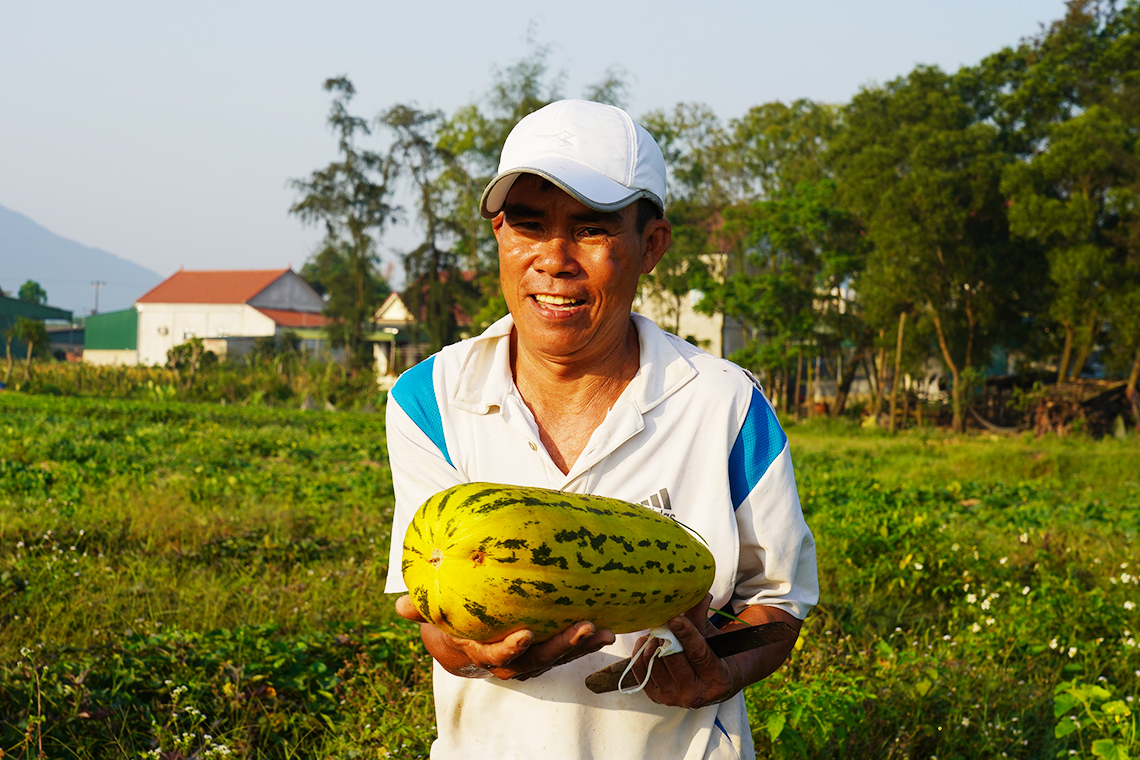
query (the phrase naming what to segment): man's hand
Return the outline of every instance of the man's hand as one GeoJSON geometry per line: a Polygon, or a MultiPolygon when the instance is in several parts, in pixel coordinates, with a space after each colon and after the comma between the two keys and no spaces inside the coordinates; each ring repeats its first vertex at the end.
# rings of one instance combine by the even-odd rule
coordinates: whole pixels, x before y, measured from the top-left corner
{"type": "MultiPolygon", "coordinates": [[[[783,663],[795,643],[795,638],[720,659],[711,650],[704,639],[745,625],[733,622],[718,631],[707,618],[712,595],[707,595],[702,602],[682,615],[677,616],[668,621],[668,626],[683,647],[683,652],[661,658],[654,664],[650,679],[644,690],[651,700],[660,704],[694,709],[725,701],[749,685],[771,674],[783,663]]],[[[751,625],[777,621],[787,622],[798,630],[803,622],[778,608],[761,606],[749,606],[739,616],[751,625]]],[[[631,669],[639,684],[645,677],[649,656],[656,647],[649,647],[631,669]]],[[[635,646],[636,652],[647,637],[642,637],[635,646]]]]}
{"type": "Polygon", "coordinates": [[[402,617],[421,624],[421,637],[430,654],[450,673],[463,677],[485,677],[493,675],[501,679],[525,680],[540,675],[550,669],[591,653],[615,641],[615,635],[609,630],[597,631],[593,623],[586,621],[575,623],[549,640],[537,644],[533,643],[533,632],[526,630],[516,631],[500,641],[484,643],[455,637],[441,631],[421,616],[409,597],[405,595],[396,600],[396,610],[402,617]]]}

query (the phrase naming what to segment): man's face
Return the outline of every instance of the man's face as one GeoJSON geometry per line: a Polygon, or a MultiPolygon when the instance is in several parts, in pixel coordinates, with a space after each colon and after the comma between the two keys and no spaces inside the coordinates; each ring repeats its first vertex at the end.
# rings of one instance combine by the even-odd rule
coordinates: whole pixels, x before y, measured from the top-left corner
{"type": "Polygon", "coordinates": [[[537,175],[523,174],[512,184],[502,212],[492,221],[499,248],[501,286],[517,330],[520,347],[557,362],[590,365],[604,360],[627,339],[631,306],[636,293],[639,274],[650,272],[668,247],[670,238],[668,221],[652,220],[640,235],[636,228],[636,204],[617,212],[597,212],[537,175]]]}

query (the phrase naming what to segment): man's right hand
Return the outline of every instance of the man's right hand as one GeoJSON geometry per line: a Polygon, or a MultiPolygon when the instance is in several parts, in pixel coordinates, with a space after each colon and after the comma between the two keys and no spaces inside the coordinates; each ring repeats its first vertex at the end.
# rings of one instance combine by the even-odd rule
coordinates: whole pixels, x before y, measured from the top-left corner
{"type": "Polygon", "coordinates": [[[597,631],[592,621],[579,621],[548,640],[537,644],[533,643],[533,632],[526,629],[514,632],[498,642],[481,642],[455,637],[443,632],[421,616],[409,597],[405,595],[397,599],[395,607],[398,614],[407,619],[421,624],[421,637],[430,654],[450,673],[463,677],[485,677],[493,675],[501,679],[525,680],[540,675],[550,669],[591,653],[616,641],[614,634],[608,629],[597,631]]]}

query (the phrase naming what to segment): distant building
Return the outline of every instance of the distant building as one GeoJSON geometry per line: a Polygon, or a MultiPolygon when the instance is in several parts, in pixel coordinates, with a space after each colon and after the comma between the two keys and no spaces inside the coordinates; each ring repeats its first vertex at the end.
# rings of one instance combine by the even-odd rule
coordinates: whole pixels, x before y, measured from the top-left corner
{"type": "MultiPolygon", "coordinates": [[[[678,299],[666,299],[650,294],[647,288],[640,288],[632,310],[652,320],[665,330],[671,332],[715,356],[723,357],[742,347],[742,330],[731,320],[726,320],[722,314],[705,314],[697,311],[696,307],[703,297],[703,293],[694,289],[678,299]]],[[[713,277],[722,278],[726,267],[727,256],[723,254],[708,254],[702,257],[713,277]]]]}
{"type": "Polygon", "coordinates": [[[94,314],[86,318],[82,358],[85,363],[97,365],[138,365],[138,314],[134,307],[128,309],[94,314]]]}
{"type": "MultiPolygon", "coordinates": [[[[72,312],[45,305],[28,302],[0,295],[0,338],[6,345],[6,340],[3,336],[14,326],[18,317],[46,322],[71,323],[73,318],[72,312]]],[[[21,354],[26,351],[26,345],[15,339],[12,344],[12,350],[14,354],[21,354]]]]}
{"type": "Polygon", "coordinates": [[[322,314],[324,303],[319,294],[291,269],[276,270],[179,271],[139,298],[133,309],[88,317],[84,360],[95,364],[123,364],[164,365],[170,349],[193,338],[202,338],[206,348],[223,359],[248,354],[257,339],[290,331],[300,336],[307,351],[315,352],[327,346],[324,329],[329,319],[322,314]]]}

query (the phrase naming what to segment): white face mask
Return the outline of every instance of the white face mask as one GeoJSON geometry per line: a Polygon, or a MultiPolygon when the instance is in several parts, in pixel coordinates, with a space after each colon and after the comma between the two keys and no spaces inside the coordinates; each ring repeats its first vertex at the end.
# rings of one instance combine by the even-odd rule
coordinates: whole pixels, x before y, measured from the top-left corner
{"type": "Polygon", "coordinates": [[[673,654],[682,652],[683,648],[675,636],[667,626],[657,626],[649,630],[649,637],[641,647],[631,656],[630,661],[618,681],[618,691],[623,694],[633,694],[643,690],[651,676],[654,661],[659,658],[673,654]],[[636,662],[654,638],[663,640],[652,654],[648,662],[646,675],[642,682],[634,688],[626,689],[621,684],[636,662]]]}

